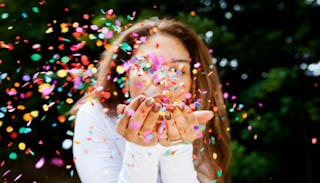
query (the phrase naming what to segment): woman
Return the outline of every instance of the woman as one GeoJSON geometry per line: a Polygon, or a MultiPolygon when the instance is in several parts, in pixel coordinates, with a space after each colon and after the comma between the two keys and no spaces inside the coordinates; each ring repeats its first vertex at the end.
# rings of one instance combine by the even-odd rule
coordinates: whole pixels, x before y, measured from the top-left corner
{"type": "Polygon", "coordinates": [[[223,98],[218,73],[207,48],[197,34],[181,22],[170,19],[152,19],[139,22],[124,31],[114,43],[112,48],[104,52],[101,61],[95,89],[90,90],[72,109],[76,116],[74,134],[74,144],[73,148],[75,165],[82,182],[144,182],[148,183],[157,182],[230,182],[228,170],[230,158],[230,145],[229,123],[223,98]]]}

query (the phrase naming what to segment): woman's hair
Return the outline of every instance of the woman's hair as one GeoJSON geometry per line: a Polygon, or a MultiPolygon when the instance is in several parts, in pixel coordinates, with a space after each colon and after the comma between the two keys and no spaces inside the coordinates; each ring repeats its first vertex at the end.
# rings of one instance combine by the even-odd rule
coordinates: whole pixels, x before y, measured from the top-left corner
{"type": "MultiPolygon", "coordinates": [[[[216,180],[216,182],[230,182],[229,167],[231,154],[230,143],[229,121],[222,93],[222,87],[217,69],[213,64],[211,56],[208,49],[203,41],[197,36],[199,35],[182,22],[172,19],[166,18],[161,19],[155,18],[151,19],[142,21],[133,25],[123,32],[113,44],[112,48],[108,49],[102,54],[102,58],[99,67],[96,84],[96,89],[93,89],[81,99],[79,101],[87,100],[91,95],[99,99],[102,104],[110,109],[114,109],[116,104],[126,102],[125,92],[127,92],[124,86],[126,75],[117,73],[116,66],[121,65],[135,54],[141,37],[149,37],[158,32],[171,35],[180,39],[190,54],[191,60],[191,69],[194,69],[194,63],[200,63],[201,67],[197,68],[197,72],[192,74],[192,89],[193,100],[198,102],[198,108],[206,110],[213,110],[215,115],[213,119],[208,122],[203,133],[203,138],[198,139],[193,142],[195,165],[200,181],[205,183],[209,180],[216,180]],[[121,77],[122,81],[118,82],[121,77]],[[124,50],[124,46],[128,48],[124,50]]],[[[72,111],[76,112],[81,102],[73,107],[72,111]]]]}

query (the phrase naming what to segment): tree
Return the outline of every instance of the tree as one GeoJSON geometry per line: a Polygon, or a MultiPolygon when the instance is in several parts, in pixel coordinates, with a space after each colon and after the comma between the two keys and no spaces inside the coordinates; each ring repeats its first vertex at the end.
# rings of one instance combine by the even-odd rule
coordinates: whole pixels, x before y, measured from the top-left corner
{"type": "Polygon", "coordinates": [[[318,48],[320,43],[317,24],[319,17],[319,2],[314,0],[302,1],[229,1],[225,0],[215,1],[208,0],[190,1],[172,1],[152,2],[144,0],[130,1],[126,0],[102,2],[98,1],[82,1],[78,2],[57,0],[58,1],[7,1],[0,3],[0,69],[0,89],[2,94],[0,105],[0,155],[2,179],[26,181],[48,181],[54,176],[72,182],[79,182],[73,165],[70,141],[72,137],[73,117],[65,114],[74,102],[83,94],[81,90],[92,85],[99,53],[109,44],[99,37],[98,27],[106,26],[117,32],[117,20],[123,24],[152,16],[174,16],[192,26],[213,52],[214,60],[221,73],[231,124],[233,157],[231,167],[234,182],[318,182],[320,178],[316,171],[316,166],[319,162],[319,127],[320,115],[319,79],[320,65],[318,48]],[[115,17],[106,19],[108,12],[115,17]]]}

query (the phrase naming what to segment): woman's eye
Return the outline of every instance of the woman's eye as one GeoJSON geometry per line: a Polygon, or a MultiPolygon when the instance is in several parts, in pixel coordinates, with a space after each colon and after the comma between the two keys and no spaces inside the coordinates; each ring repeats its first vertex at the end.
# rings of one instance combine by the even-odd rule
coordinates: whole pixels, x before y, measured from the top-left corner
{"type": "Polygon", "coordinates": [[[171,73],[174,73],[178,75],[182,75],[185,74],[184,70],[179,69],[175,68],[171,68],[171,73]]]}

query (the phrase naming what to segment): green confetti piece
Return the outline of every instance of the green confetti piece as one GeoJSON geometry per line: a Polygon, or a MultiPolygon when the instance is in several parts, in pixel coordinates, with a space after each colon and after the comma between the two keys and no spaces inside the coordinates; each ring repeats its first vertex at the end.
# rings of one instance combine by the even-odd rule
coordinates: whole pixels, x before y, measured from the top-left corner
{"type": "Polygon", "coordinates": [[[121,49],[125,51],[132,51],[132,50],[131,46],[127,43],[124,43],[120,45],[121,49]]]}
{"type": "Polygon", "coordinates": [[[170,150],[166,150],[164,154],[165,156],[169,156],[170,154],[170,150]]]}
{"type": "Polygon", "coordinates": [[[217,172],[217,176],[220,177],[222,176],[222,170],[218,170],[217,172]]]}
{"type": "Polygon", "coordinates": [[[34,152],[30,150],[30,155],[34,156],[36,154],[34,152]]]}
{"type": "Polygon", "coordinates": [[[17,158],[17,154],[15,152],[11,152],[9,155],[9,159],[16,160],[17,158]]]}
{"type": "Polygon", "coordinates": [[[32,54],[31,57],[30,57],[32,61],[38,61],[43,57],[39,54],[35,53],[36,54],[32,54]]]}
{"type": "Polygon", "coordinates": [[[65,56],[61,58],[61,61],[64,63],[68,63],[70,59],[69,58],[68,56],[65,56]]]}
{"type": "Polygon", "coordinates": [[[202,124],[199,125],[199,126],[202,132],[203,131],[206,129],[206,125],[202,124]]]}
{"type": "Polygon", "coordinates": [[[53,58],[49,60],[49,63],[54,63],[55,62],[55,58],[54,60],[53,58]]]}
{"type": "Polygon", "coordinates": [[[21,127],[19,130],[19,134],[21,134],[25,133],[26,130],[25,127],[21,127]]]}
{"type": "Polygon", "coordinates": [[[211,136],[211,144],[215,144],[215,137],[211,136]]]}
{"type": "Polygon", "coordinates": [[[39,8],[37,7],[32,7],[32,11],[36,13],[39,13],[39,8]]]}
{"type": "Polygon", "coordinates": [[[1,19],[7,19],[9,17],[9,13],[2,13],[1,15],[1,19]]]}
{"type": "Polygon", "coordinates": [[[75,115],[70,115],[72,116],[68,117],[68,121],[73,121],[75,119],[75,115]]]}

